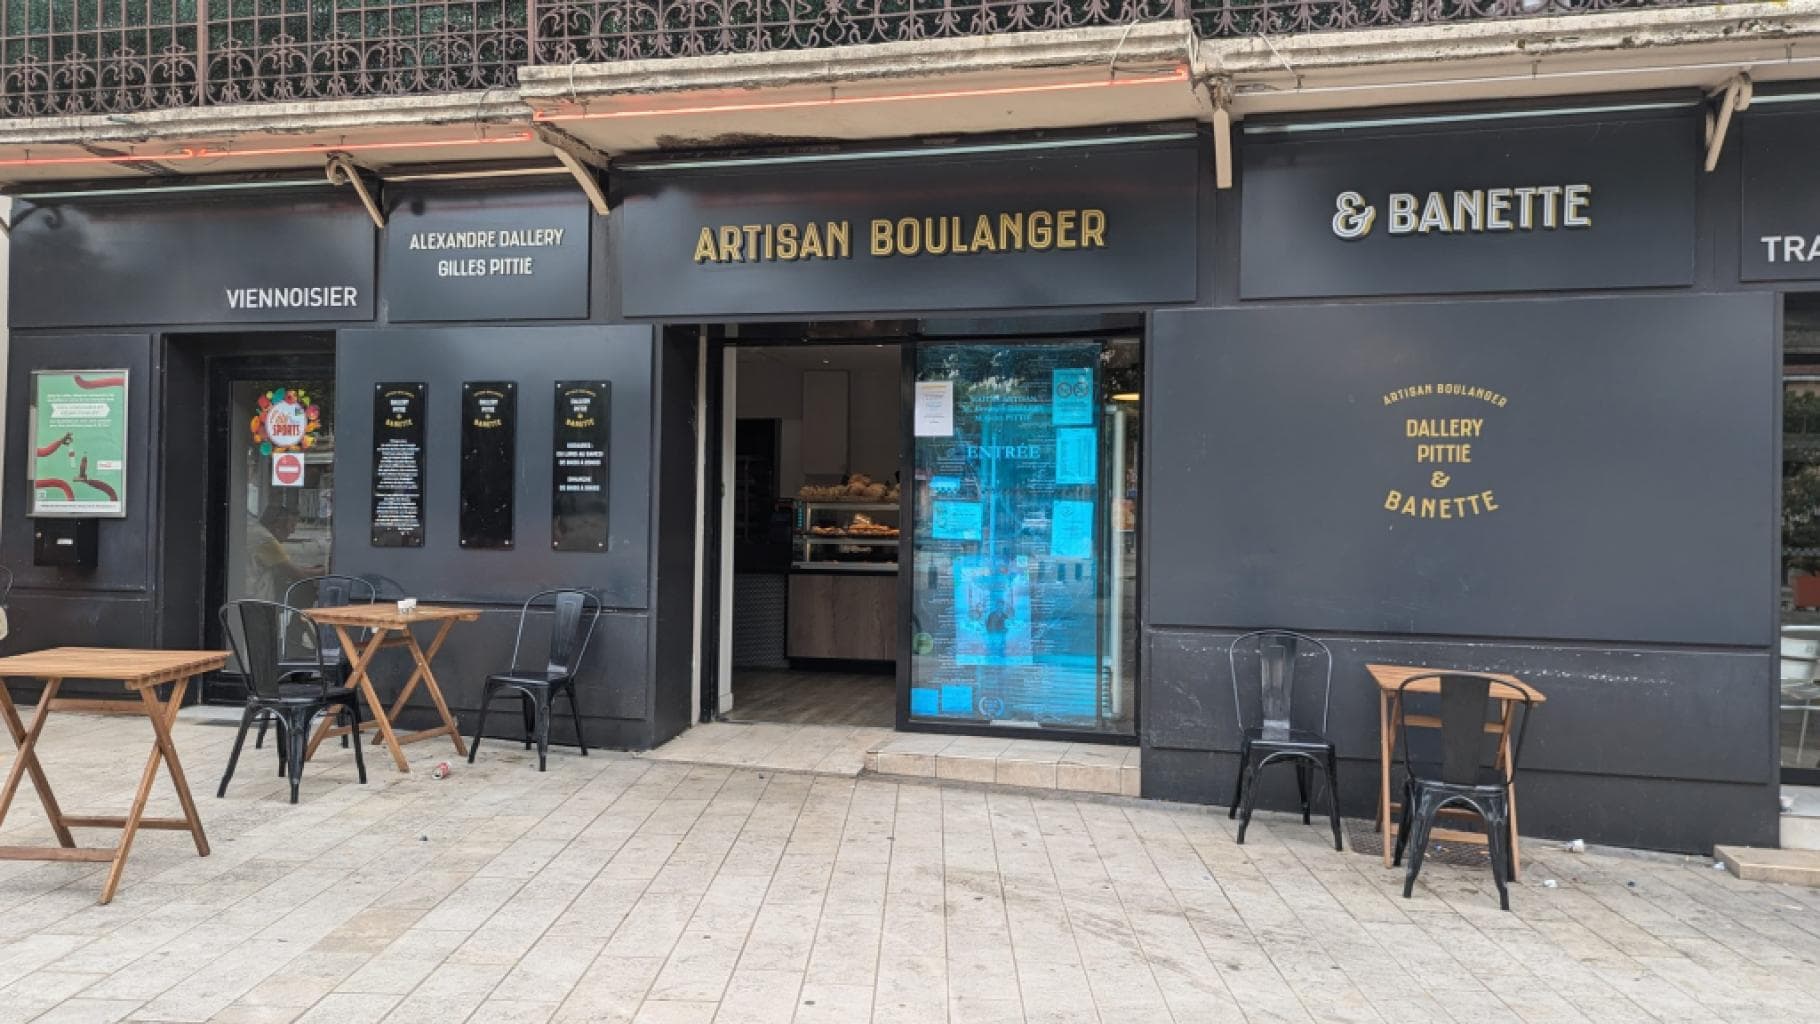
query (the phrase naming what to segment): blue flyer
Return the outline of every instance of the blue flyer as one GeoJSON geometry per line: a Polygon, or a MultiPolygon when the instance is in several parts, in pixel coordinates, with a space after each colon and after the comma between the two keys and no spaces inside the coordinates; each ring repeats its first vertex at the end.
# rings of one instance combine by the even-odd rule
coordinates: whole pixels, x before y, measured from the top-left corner
{"type": "Polygon", "coordinates": [[[983,508],[979,501],[950,501],[938,500],[933,502],[931,536],[937,540],[977,541],[982,539],[983,523],[983,508]]]}
{"type": "Polygon", "coordinates": [[[1070,427],[1056,430],[1056,452],[1055,481],[1057,485],[1093,485],[1097,478],[1097,459],[1096,430],[1091,427],[1070,427]]]}
{"type": "Polygon", "coordinates": [[[1052,370],[1052,424],[1056,426],[1089,425],[1094,422],[1094,389],[1092,368],[1070,368],[1052,370]]]}
{"type": "Polygon", "coordinates": [[[1094,502],[1083,500],[1057,500],[1052,503],[1051,526],[1051,556],[1058,558],[1093,558],[1094,502]]]}

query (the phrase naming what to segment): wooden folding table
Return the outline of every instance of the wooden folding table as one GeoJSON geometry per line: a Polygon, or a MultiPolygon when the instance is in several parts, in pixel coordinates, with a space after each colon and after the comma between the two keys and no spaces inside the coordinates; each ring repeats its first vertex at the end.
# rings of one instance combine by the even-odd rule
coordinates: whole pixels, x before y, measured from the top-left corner
{"type": "MultiPolygon", "coordinates": [[[[1380,690],[1380,771],[1379,829],[1383,838],[1383,865],[1392,866],[1396,824],[1393,812],[1399,806],[1391,801],[1392,762],[1400,724],[1407,713],[1400,705],[1400,687],[1409,679],[1461,670],[1379,664],[1365,666],[1380,690]]],[[[1500,768],[1509,764],[1511,757],[1511,731],[1515,709],[1526,695],[1534,705],[1546,701],[1542,693],[1512,674],[1474,672],[1494,679],[1488,696],[1500,702],[1499,720],[1485,724],[1488,732],[1498,735],[1500,768]]],[[[1510,791],[1509,843],[1512,866],[1511,878],[1515,880],[1520,864],[1515,786],[1510,791]]],[[[1431,832],[1432,838],[1480,844],[1487,842],[1484,834],[1439,827],[1431,832]]],[[[1438,694],[1439,682],[1430,678],[1410,686],[1408,694],[1438,694]]],[[[1407,715],[1410,726],[1437,727],[1440,721],[1429,716],[1407,715]]]]}
{"type": "Polygon", "coordinates": [[[24,774],[30,774],[59,845],[55,847],[0,846],[0,859],[103,862],[111,863],[99,902],[106,905],[113,898],[138,829],[188,830],[201,857],[211,852],[170,732],[190,678],[225,667],[227,652],[81,648],[65,647],[0,658],[0,713],[19,751],[0,793],[0,823],[4,820],[24,774]],[[155,741],[130,808],[125,816],[70,815],[62,812],[36,754],[36,747],[51,711],[146,716],[151,723],[155,741]],[[137,694],[137,700],[57,698],[58,689],[65,679],[116,681],[137,694]],[[161,760],[167,767],[184,816],[180,818],[148,818],[143,815],[161,760]],[[45,681],[30,726],[23,725],[4,680],[18,677],[40,678],[45,681]],[[121,830],[119,842],[113,848],[77,847],[70,828],[105,828],[121,830]],[[157,686],[174,684],[168,699],[159,700],[157,686]]]}
{"type": "MultiPolygon", "coordinates": [[[[375,726],[402,773],[410,770],[401,745],[447,734],[459,756],[466,756],[467,749],[430,666],[455,623],[477,621],[481,613],[476,609],[422,604],[409,612],[400,612],[392,602],[310,609],[307,614],[318,623],[335,627],[343,652],[354,652],[349,684],[359,690],[371,712],[371,722],[362,722],[360,727],[375,726]],[[410,651],[415,668],[389,710],[383,704],[370,677],[370,667],[380,649],[402,646],[410,651]],[[443,724],[425,730],[404,734],[395,731],[395,722],[420,684],[430,696],[443,724]],[[431,622],[440,624],[427,650],[419,645],[411,627],[431,622]],[[356,642],[355,632],[371,632],[365,642],[356,642]]],[[[348,733],[349,727],[334,726],[332,717],[325,717],[311,740],[305,757],[312,756],[324,740],[348,733]]]]}

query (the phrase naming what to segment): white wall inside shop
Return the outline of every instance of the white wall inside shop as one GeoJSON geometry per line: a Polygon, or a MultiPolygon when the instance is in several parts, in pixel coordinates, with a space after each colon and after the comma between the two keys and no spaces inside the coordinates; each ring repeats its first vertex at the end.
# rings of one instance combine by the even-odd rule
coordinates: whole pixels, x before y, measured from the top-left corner
{"type": "MultiPolygon", "coordinates": [[[[771,419],[780,421],[779,497],[793,497],[809,477],[802,464],[806,433],[823,436],[833,432],[845,437],[845,466],[834,474],[817,474],[818,482],[832,475],[865,474],[879,481],[889,482],[897,470],[901,404],[901,363],[897,345],[741,346],[738,352],[737,416],[741,419],[771,419]],[[844,371],[847,383],[845,423],[805,422],[805,375],[844,371]]],[[[810,407],[827,405],[811,401],[810,407]]]]}

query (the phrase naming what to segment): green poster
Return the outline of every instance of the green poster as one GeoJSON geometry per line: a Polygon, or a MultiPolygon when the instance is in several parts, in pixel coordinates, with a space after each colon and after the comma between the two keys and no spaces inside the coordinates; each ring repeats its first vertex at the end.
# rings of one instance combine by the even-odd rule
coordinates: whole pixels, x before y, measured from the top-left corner
{"type": "Polygon", "coordinates": [[[124,517],[127,392],[126,370],[82,370],[34,372],[31,427],[33,501],[31,516],[93,517],[124,517]]]}

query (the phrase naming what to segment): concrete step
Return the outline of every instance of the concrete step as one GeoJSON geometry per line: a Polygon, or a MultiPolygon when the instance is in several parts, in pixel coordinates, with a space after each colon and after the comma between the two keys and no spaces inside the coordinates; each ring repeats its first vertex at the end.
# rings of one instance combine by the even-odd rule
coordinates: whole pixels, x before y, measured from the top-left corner
{"type": "Polygon", "coordinates": [[[1785,808],[1781,816],[1779,844],[1783,850],[1820,851],[1820,787],[1782,786],[1781,793],[1785,808]]]}
{"type": "Polygon", "coordinates": [[[867,754],[867,770],[881,775],[943,779],[1028,788],[1139,796],[1140,752],[1137,747],[1063,743],[1055,741],[942,736],[899,732],[867,754]]]}
{"type": "Polygon", "coordinates": [[[1820,850],[1769,849],[1748,847],[1719,846],[1714,848],[1714,855],[1731,874],[1743,880],[1769,882],[1820,887],[1820,850]]]}

